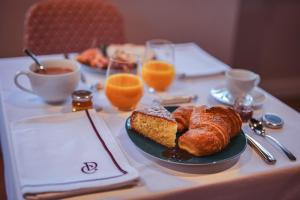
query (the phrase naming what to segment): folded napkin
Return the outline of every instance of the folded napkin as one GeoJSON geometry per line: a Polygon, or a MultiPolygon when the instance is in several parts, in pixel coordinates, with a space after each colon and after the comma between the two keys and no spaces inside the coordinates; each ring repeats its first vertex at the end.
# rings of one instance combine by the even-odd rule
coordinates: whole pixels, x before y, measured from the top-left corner
{"type": "Polygon", "coordinates": [[[175,44],[175,65],[177,74],[182,78],[189,77],[205,76],[210,75],[221,73],[229,69],[229,66],[223,63],[217,59],[210,55],[194,43],[184,43],[182,44],[175,44]]]}
{"type": "Polygon", "coordinates": [[[110,131],[103,120],[98,116],[94,110],[47,116],[43,117],[27,119],[13,123],[11,124],[12,134],[12,141],[17,170],[20,182],[21,190],[25,198],[30,199],[34,199],[43,197],[48,198],[58,198],[76,195],[84,193],[110,189],[127,185],[131,185],[137,182],[138,174],[136,170],[129,165],[126,159],[116,143],[110,131]]]}

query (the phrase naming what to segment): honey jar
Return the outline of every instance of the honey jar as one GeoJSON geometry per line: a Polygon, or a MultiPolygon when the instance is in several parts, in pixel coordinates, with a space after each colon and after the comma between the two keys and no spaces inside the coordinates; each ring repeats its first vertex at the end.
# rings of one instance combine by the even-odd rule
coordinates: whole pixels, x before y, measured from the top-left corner
{"type": "Polygon", "coordinates": [[[90,91],[86,90],[77,90],[72,93],[72,111],[74,112],[88,109],[92,109],[93,108],[92,97],[92,93],[90,91]]]}
{"type": "Polygon", "coordinates": [[[252,97],[246,98],[246,96],[242,96],[244,97],[239,97],[236,99],[235,99],[233,107],[235,111],[239,114],[241,118],[244,123],[251,119],[253,114],[253,99],[252,97]]]}

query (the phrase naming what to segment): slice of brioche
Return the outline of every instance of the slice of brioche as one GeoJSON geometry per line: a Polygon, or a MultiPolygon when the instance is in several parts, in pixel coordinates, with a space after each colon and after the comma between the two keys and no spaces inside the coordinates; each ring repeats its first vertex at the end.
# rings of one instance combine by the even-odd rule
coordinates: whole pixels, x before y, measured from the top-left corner
{"type": "Polygon", "coordinates": [[[150,139],[156,142],[169,148],[175,147],[175,143],[177,128],[177,123],[174,118],[171,117],[171,113],[167,111],[164,107],[158,106],[141,110],[137,110],[132,113],[130,121],[132,129],[137,132],[150,139]]]}

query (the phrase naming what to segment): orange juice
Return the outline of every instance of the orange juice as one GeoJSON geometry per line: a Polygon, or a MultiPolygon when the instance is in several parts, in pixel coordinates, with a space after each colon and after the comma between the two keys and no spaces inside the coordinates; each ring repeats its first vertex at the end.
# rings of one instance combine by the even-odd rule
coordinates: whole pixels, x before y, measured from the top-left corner
{"type": "Polygon", "coordinates": [[[121,110],[130,110],[134,109],[140,100],[143,95],[143,85],[141,79],[136,75],[124,73],[120,74],[115,74],[108,77],[106,81],[105,88],[105,92],[107,97],[111,103],[113,105],[121,110]]]}
{"type": "Polygon", "coordinates": [[[142,68],[142,75],[143,79],[148,86],[153,88],[158,91],[163,91],[167,89],[169,87],[173,80],[175,76],[175,70],[172,64],[166,63],[168,62],[158,61],[153,60],[145,63],[144,64],[142,68]]]}

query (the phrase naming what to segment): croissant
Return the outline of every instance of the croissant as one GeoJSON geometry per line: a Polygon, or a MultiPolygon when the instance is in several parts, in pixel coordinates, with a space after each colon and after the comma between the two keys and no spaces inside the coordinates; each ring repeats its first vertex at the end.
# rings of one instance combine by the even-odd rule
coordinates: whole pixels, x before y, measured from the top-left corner
{"type": "Polygon", "coordinates": [[[199,107],[194,107],[190,117],[188,126],[189,130],[181,136],[179,137],[178,144],[180,148],[185,150],[194,155],[199,156],[204,156],[213,154],[222,150],[229,144],[230,138],[234,137],[239,134],[240,128],[241,130],[242,121],[239,115],[235,111],[230,108],[223,106],[219,106],[208,108],[205,106],[201,106],[199,107]]]}
{"type": "Polygon", "coordinates": [[[197,156],[203,156],[212,154],[221,151],[224,147],[223,140],[219,137],[217,136],[223,134],[213,126],[202,125],[201,128],[195,129],[190,129],[179,138],[178,144],[180,148],[181,149],[185,150],[190,153],[197,156]]]}
{"type": "Polygon", "coordinates": [[[177,130],[178,132],[182,132],[187,129],[188,129],[189,125],[189,122],[191,114],[194,108],[194,106],[180,106],[182,107],[178,107],[172,114],[172,117],[176,120],[177,124],[177,130]]]}
{"type": "Polygon", "coordinates": [[[207,122],[213,123],[219,127],[221,129],[229,134],[230,138],[231,138],[239,134],[240,128],[241,130],[242,121],[239,115],[232,109],[228,107],[222,106],[217,106],[209,108],[202,106],[198,107],[195,107],[190,119],[189,129],[192,129],[197,128],[198,125],[202,123],[207,122]]]}

